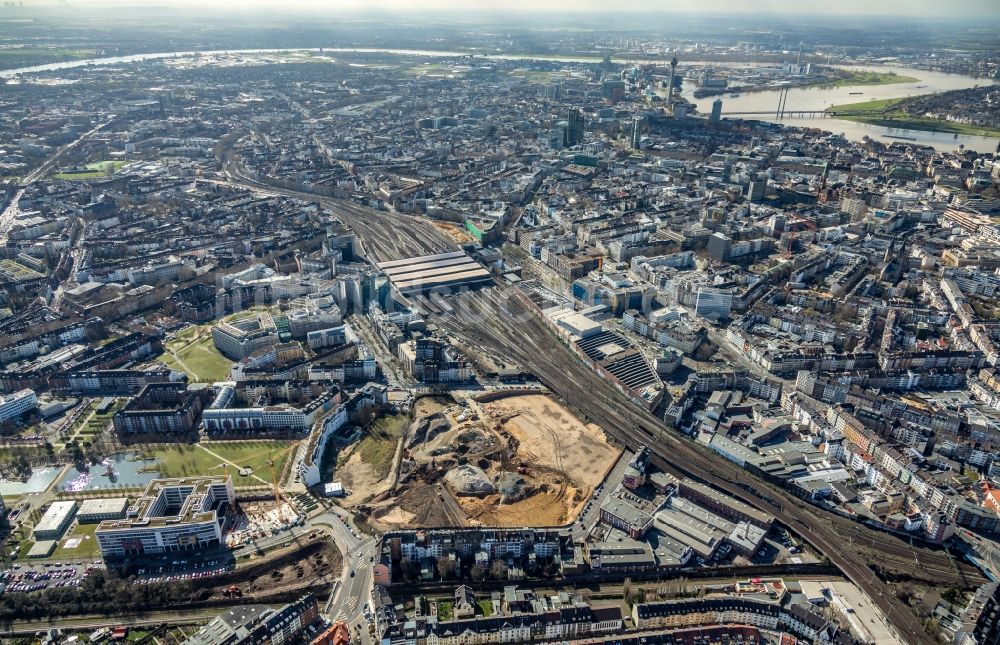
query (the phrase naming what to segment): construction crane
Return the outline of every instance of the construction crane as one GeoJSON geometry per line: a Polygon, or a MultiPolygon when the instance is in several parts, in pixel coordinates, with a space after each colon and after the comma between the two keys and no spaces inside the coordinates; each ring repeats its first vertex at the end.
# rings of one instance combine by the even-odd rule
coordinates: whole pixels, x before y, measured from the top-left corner
{"type": "Polygon", "coordinates": [[[277,482],[273,459],[269,457],[266,461],[267,465],[270,467],[271,475],[272,489],[280,520],[283,522],[285,521],[284,506],[280,489],[277,482]]]}
{"type": "MultiPolygon", "coordinates": [[[[271,473],[271,478],[272,490],[279,515],[280,521],[285,522],[285,518],[284,507],[285,503],[290,503],[285,497],[283,492],[277,481],[277,474],[274,467],[275,463],[273,457],[268,457],[266,463],[270,469],[271,473]]],[[[282,456],[291,450],[297,447],[297,444],[293,444],[282,451],[278,457],[282,456]]]]}

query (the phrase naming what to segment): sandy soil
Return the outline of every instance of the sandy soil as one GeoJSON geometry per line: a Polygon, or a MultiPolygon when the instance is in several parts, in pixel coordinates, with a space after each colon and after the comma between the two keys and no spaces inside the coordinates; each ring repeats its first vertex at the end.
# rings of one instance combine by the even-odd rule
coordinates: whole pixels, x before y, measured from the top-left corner
{"type": "Polygon", "coordinates": [[[546,395],[527,395],[507,398],[482,406],[488,412],[505,415],[518,413],[503,425],[519,442],[518,455],[525,459],[569,474],[571,484],[589,494],[602,480],[606,471],[612,466],[620,451],[608,443],[606,436],[598,426],[584,423],[546,395]]]}
{"type": "MultiPolygon", "coordinates": [[[[483,525],[490,526],[562,526],[572,520],[621,452],[609,443],[598,426],[583,423],[555,401],[544,395],[511,396],[485,405],[469,401],[470,409],[478,417],[459,422],[457,417],[460,407],[428,399],[419,400],[415,410],[417,418],[444,412],[450,428],[414,446],[404,455],[410,474],[402,477],[395,497],[371,504],[369,510],[374,523],[383,530],[406,527],[483,525]],[[459,462],[477,464],[494,482],[503,473],[521,477],[529,495],[517,501],[504,503],[499,493],[482,497],[463,496],[450,489],[442,477],[459,462]]],[[[351,458],[344,470],[351,472],[355,490],[363,490],[373,483],[365,479],[363,465],[351,458]]]]}
{"type": "Polygon", "coordinates": [[[562,526],[572,520],[574,508],[579,505],[579,491],[570,487],[561,496],[558,491],[543,492],[511,504],[503,504],[499,496],[495,495],[480,499],[472,498],[462,498],[460,503],[469,516],[472,523],[487,526],[508,526],[512,527],[531,526],[562,526]]]}
{"type": "Polygon", "coordinates": [[[457,243],[462,244],[474,242],[475,238],[463,228],[453,224],[435,220],[430,221],[437,228],[445,233],[457,243]]]}
{"type": "Polygon", "coordinates": [[[442,411],[454,403],[445,399],[437,397],[423,397],[416,401],[413,408],[415,418],[425,417],[442,411]]]}

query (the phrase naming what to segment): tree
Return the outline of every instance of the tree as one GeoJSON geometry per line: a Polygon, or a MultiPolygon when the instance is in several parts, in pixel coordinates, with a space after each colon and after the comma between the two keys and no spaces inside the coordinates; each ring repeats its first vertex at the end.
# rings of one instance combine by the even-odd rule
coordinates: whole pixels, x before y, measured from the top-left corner
{"type": "Polygon", "coordinates": [[[497,580],[506,580],[508,571],[505,561],[498,559],[493,561],[490,567],[490,576],[497,580]]]}
{"type": "Polygon", "coordinates": [[[476,564],[470,568],[470,576],[473,580],[478,581],[482,581],[488,571],[482,565],[476,564]]]}
{"type": "Polygon", "coordinates": [[[450,579],[454,577],[457,569],[457,563],[455,559],[448,557],[443,557],[438,559],[436,566],[438,573],[442,580],[450,579]]]}
{"type": "Polygon", "coordinates": [[[399,564],[401,572],[405,580],[409,582],[412,582],[416,580],[419,574],[419,567],[408,558],[402,558],[399,564]]]}

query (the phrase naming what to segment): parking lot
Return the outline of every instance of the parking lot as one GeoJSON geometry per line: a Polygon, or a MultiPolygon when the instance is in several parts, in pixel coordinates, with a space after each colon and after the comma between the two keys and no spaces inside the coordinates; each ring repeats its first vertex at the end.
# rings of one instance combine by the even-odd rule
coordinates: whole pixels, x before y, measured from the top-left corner
{"type": "Polygon", "coordinates": [[[176,560],[156,566],[152,565],[139,569],[134,580],[134,584],[140,585],[207,578],[217,576],[235,569],[235,563],[229,558],[219,558],[212,560],[192,562],[185,560],[176,560]]]}
{"type": "Polygon", "coordinates": [[[31,592],[49,588],[74,587],[80,585],[84,579],[95,570],[105,566],[100,560],[84,564],[55,562],[51,563],[27,565],[18,563],[13,565],[11,569],[0,572],[0,594],[18,592],[31,592]]]}

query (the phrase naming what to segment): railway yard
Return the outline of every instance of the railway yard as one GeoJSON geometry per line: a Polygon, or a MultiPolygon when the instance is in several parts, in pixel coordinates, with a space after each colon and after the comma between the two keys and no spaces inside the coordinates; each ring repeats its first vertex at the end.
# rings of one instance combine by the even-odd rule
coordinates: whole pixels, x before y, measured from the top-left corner
{"type": "Polygon", "coordinates": [[[931,642],[914,614],[899,601],[888,577],[910,578],[944,586],[971,587],[984,580],[975,569],[943,551],[912,545],[899,537],[867,529],[854,521],[821,511],[777,487],[755,479],[730,462],[668,431],[660,421],[587,367],[560,341],[523,296],[511,290],[495,287],[445,297],[449,306],[433,311],[441,324],[457,335],[516,360],[565,400],[571,400],[584,418],[598,423],[614,438],[632,449],[644,444],[652,448],[654,464],[668,472],[694,477],[774,514],[785,525],[808,541],[872,598],[902,633],[909,635],[913,642],[931,642]],[[580,392],[590,392],[590,397],[575,396],[580,392]],[[475,324],[485,320],[491,325],[475,324]]]}
{"type": "MultiPolygon", "coordinates": [[[[523,293],[509,287],[493,286],[471,291],[439,294],[419,298],[420,307],[433,321],[466,344],[494,357],[504,356],[533,374],[564,401],[570,401],[585,421],[596,423],[624,447],[651,446],[654,465],[674,474],[693,477],[774,514],[786,526],[806,540],[870,596],[900,632],[909,635],[913,643],[931,643],[915,614],[899,600],[890,580],[907,579],[944,587],[971,588],[985,580],[976,569],[945,551],[920,546],[894,535],[869,529],[852,520],[820,510],[780,488],[754,478],[729,461],[672,433],[656,418],[627,395],[595,373],[562,343],[523,293]],[[591,396],[576,396],[585,391],[591,396]]],[[[420,218],[381,214],[379,218],[365,218],[363,209],[332,199],[325,202],[356,232],[367,252],[379,262],[420,254],[451,250],[453,242],[420,218]]],[[[459,501],[442,486],[432,490],[403,490],[396,499],[401,508],[420,509],[411,516],[400,513],[388,514],[390,521],[427,526],[464,524],[465,514],[459,501]]],[[[275,190],[257,182],[229,170],[234,181],[248,188],[275,190]]],[[[284,191],[286,195],[316,200],[314,195],[284,191]]]]}

